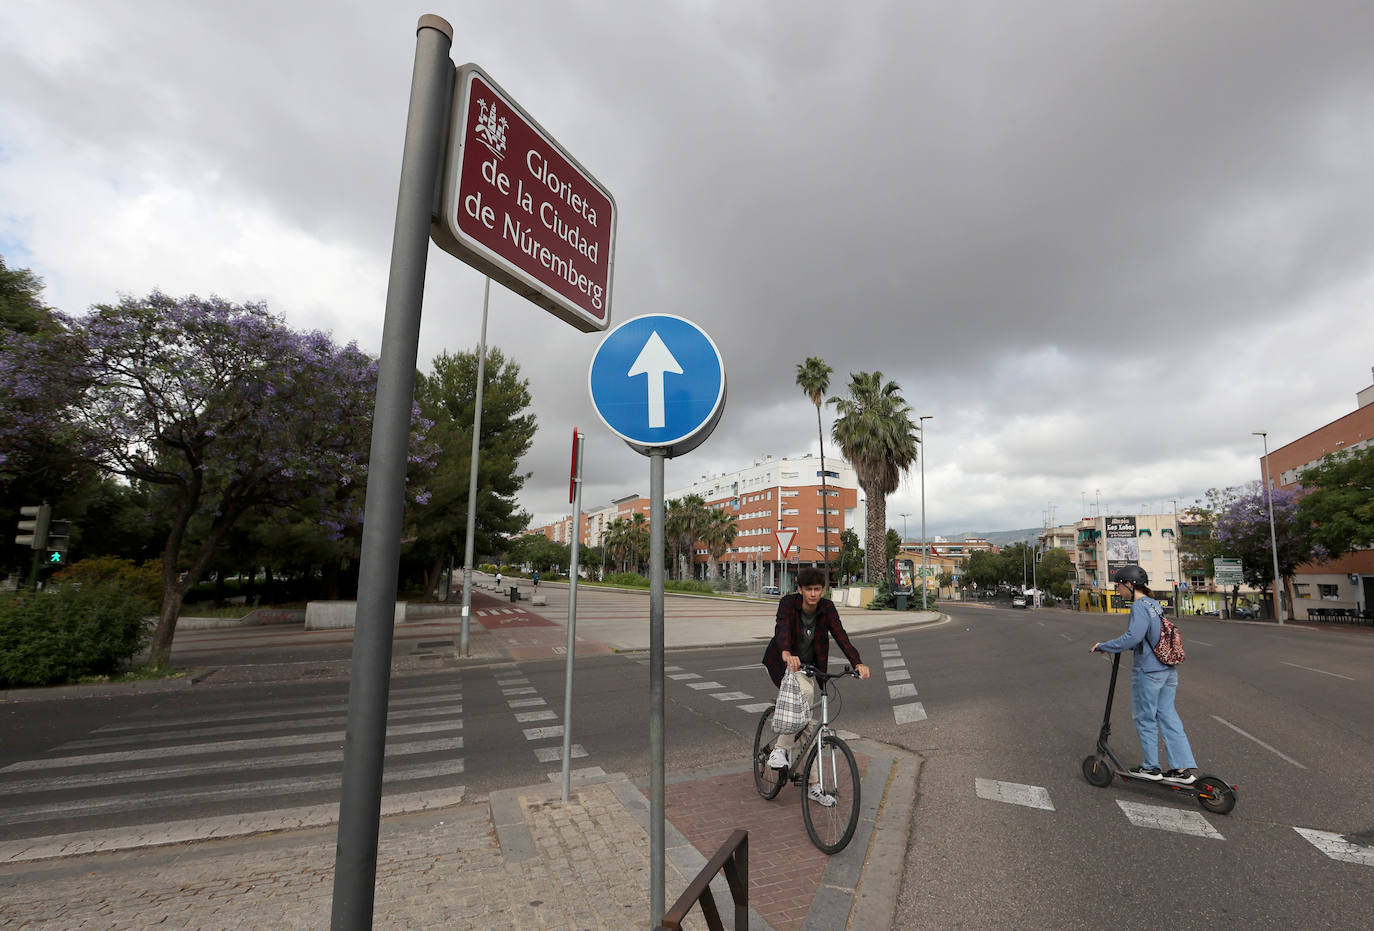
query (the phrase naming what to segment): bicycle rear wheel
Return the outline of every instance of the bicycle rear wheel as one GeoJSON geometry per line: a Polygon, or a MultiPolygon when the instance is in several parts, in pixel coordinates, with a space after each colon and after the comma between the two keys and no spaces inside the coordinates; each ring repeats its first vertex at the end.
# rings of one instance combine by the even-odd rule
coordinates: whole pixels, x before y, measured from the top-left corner
{"type": "Polygon", "coordinates": [[[827,733],[812,749],[806,760],[807,785],[803,795],[803,815],[806,828],[814,846],[828,854],[834,854],[844,849],[853,837],[858,821],[861,789],[858,768],[851,750],[843,740],[827,733]],[[818,785],[825,799],[813,799],[811,793],[811,785],[818,785]]]}
{"type": "Polygon", "coordinates": [[[771,769],[767,764],[768,758],[774,747],[778,735],[772,727],[772,719],[775,709],[770,707],[761,716],[757,727],[753,750],[753,770],[756,789],[763,798],[772,799],[778,795],[787,778],[787,771],[771,769]]]}

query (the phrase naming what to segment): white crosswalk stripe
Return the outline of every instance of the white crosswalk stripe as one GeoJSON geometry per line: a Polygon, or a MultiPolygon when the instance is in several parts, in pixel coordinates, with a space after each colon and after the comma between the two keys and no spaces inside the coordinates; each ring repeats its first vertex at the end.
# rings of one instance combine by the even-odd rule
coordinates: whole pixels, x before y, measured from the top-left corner
{"type": "Polygon", "coordinates": [[[1006,782],[982,778],[975,778],[975,792],[978,797],[994,801],[1051,811],[1055,810],[1048,791],[1044,787],[1006,782]]]}
{"type": "Polygon", "coordinates": [[[1163,830],[1223,841],[1223,836],[1198,812],[1132,802],[1117,799],[1117,804],[1134,826],[1163,830]]]}
{"type": "Polygon", "coordinates": [[[1357,844],[1338,834],[1308,828],[1294,827],[1296,832],[1325,855],[1334,860],[1355,864],[1374,867],[1374,848],[1366,844],[1357,844]]]}

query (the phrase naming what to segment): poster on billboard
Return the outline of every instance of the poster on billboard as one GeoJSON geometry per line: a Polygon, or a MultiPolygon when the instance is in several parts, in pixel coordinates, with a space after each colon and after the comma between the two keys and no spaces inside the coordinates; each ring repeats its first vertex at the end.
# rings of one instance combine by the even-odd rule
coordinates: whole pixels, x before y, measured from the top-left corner
{"type": "Polygon", "coordinates": [[[913,559],[899,558],[894,561],[894,570],[891,591],[895,594],[912,594],[914,590],[915,567],[913,559]]]}
{"type": "Polygon", "coordinates": [[[1106,533],[1107,567],[1109,579],[1119,569],[1128,565],[1139,565],[1140,551],[1135,516],[1106,517],[1106,533]]]}

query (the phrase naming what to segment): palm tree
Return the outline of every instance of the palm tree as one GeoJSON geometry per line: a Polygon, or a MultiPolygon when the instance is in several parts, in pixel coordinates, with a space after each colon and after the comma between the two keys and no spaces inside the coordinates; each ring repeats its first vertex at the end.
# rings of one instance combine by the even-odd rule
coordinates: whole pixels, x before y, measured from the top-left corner
{"type": "Polygon", "coordinates": [[[831,436],[854,469],[859,484],[867,496],[866,548],[868,556],[867,581],[886,576],[886,496],[897,489],[901,475],[917,462],[919,438],[909,415],[911,409],[903,399],[895,382],[883,382],[882,372],[851,374],[848,398],[834,397],[828,400],[836,405],[836,417],[831,436]]]}
{"type": "Polygon", "coordinates": [[[821,358],[813,356],[797,365],[796,383],[816,406],[822,485],[823,551],[827,580],[829,583],[830,567],[830,554],[828,521],[829,499],[827,487],[821,409],[829,384],[829,379],[833,370],[821,358]]]}
{"type": "Polygon", "coordinates": [[[691,494],[668,502],[665,517],[665,536],[672,541],[675,552],[678,556],[678,577],[682,578],[692,570],[694,545],[700,537],[700,531],[707,519],[708,513],[704,499],[700,495],[691,494]]]}
{"type": "Polygon", "coordinates": [[[719,561],[736,538],[738,531],[736,516],[719,507],[708,510],[706,519],[701,532],[701,539],[713,557],[711,576],[718,577],[719,561]]]}

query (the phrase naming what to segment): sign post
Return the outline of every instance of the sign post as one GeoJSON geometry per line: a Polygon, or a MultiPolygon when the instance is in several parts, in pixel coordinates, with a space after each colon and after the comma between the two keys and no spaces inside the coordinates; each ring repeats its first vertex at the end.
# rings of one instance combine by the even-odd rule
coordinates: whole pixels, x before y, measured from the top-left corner
{"type": "Polygon", "coordinates": [[[474,64],[456,71],[450,57],[453,27],[440,16],[425,14],[418,22],[385,309],[365,503],[339,812],[331,920],[332,930],[372,927],[391,657],[415,375],[429,240],[583,331],[601,330],[609,324],[615,219],[614,200],[524,110],[474,64]],[[432,222],[441,190],[444,207],[440,222],[432,222]]]}
{"type": "Polygon", "coordinates": [[[589,391],[599,417],[607,427],[634,449],[650,459],[650,752],[651,838],[650,925],[657,928],[665,911],[664,625],[664,461],[694,449],[712,433],[723,412],[727,388],[723,361],[712,339],[696,325],[680,317],[660,314],[629,319],[609,332],[593,356],[589,372],[589,391]]]}
{"type": "Polygon", "coordinates": [[[564,725],[562,757],[562,804],[567,804],[570,791],[570,769],[576,614],[581,518],[581,482],[582,476],[583,436],[575,427],[573,432],[570,486],[570,499],[573,504],[570,564],[565,684],[564,725]]]}

